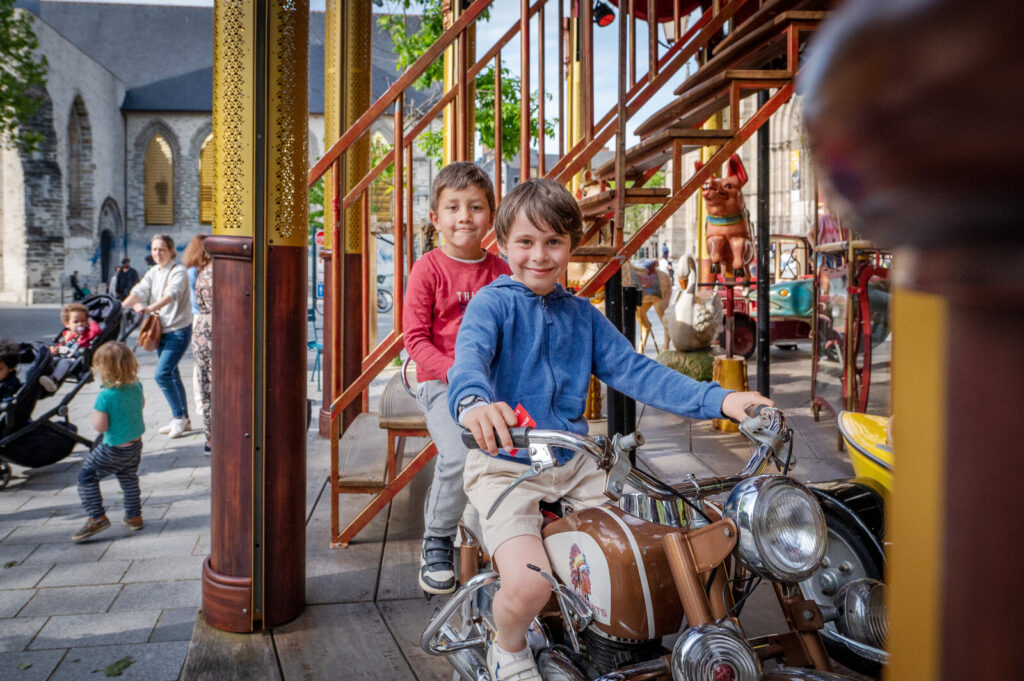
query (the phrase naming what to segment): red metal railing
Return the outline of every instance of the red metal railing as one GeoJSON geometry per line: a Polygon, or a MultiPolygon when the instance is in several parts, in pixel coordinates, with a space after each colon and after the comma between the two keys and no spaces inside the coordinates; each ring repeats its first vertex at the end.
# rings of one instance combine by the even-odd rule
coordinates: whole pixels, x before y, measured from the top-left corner
{"type": "MultiPolygon", "coordinates": [[[[497,198],[501,199],[503,167],[501,135],[503,116],[501,104],[502,53],[518,35],[520,58],[520,178],[530,176],[531,45],[536,45],[538,150],[538,174],[565,183],[583,170],[614,135],[619,139],[615,186],[626,187],[623,164],[626,123],[704,47],[748,0],[717,1],[683,33],[683,19],[676,11],[672,20],[675,39],[669,46],[658,45],[656,28],[649,29],[646,49],[638,51],[632,0],[620,9],[618,43],[619,83],[618,101],[594,124],[594,91],[593,26],[590,1],[565,0],[520,0],[520,18],[478,59],[470,64],[467,50],[469,30],[493,0],[473,1],[431,47],[335,141],[308,173],[311,186],[330,171],[335,196],[341,196],[339,164],[355,142],[370,132],[371,124],[392,108],[394,120],[392,147],[333,207],[334,221],[331,258],[332,288],[329,322],[334,332],[330,334],[330,418],[334,421],[346,407],[353,403],[403,348],[402,319],[404,279],[413,263],[413,146],[447,106],[452,106],[455,129],[454,160],[466,160],[472,145],[470,115],[474,108],[471,83],[490,65],[494,70],[494,174],[497,198]],[[394,327],[375,347],[369,348],[370,296],[370,189],[389,167],[393,167],[394,327]],[[359,376],[344,386],[341,375],[341,310],[343,241],[345,210],[359,202],[362,208],[362,356],[359,376]],[[546,168],[545,39],[550,30],[545,19],[545,8],[557,3],[558,59],[560,68],[557,86],[558,114],[556,148],[561,158],[550,169],[546,168]],[[456,63],[450,84],[424,114],[412,122],[405,111],[405,92],[452,45],[456,63]],[[571,146],[566,134],[566,76],[571,54],[578,54],[580,63],[581,135],[571,146]],[[578,22],[578,44],[568,42],[570,19],[578,22]],[[647,63],[646,73],[637,77],[637,62],[647,63]]],[[[781,88],[694,177],[681,184],[677,177],[675,193],[629,241],[622,240],[623,191],[617,198],[615,254],[578,293],[589,297],[687,200],[708,176],[791,96],[792,85],[781,88]]],[[[337,438],[332,436],[332,492],[337,496],[337,438]]],[[[495,250],[493,232],[484,240],[484,247],[495,250]]],[[[634,183],[640,187],[650,176],[650,172],[634,183]]],[[[600,220],[587,233],[600,230],[600,220]]]]}

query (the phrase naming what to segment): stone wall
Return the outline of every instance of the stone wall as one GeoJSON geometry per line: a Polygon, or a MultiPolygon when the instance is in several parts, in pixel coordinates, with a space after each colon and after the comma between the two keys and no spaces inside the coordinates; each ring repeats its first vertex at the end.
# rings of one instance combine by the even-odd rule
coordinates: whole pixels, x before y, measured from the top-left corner
{"type": "MultiPolygon", "coordinates": [[[[59,301],[60,282],[77,269],[83,282],[95,289],[102,278],[99,240],[100,207],[114,205],[119,216],[124,204],[124,123],[119,109],[126,90],[123,83],[42,21],[33,20],[41,51],[48,58],[49,70],[43,105],[26,125],[44,133],[43,147],[27,155],[5,150],[3,157],[3,199],[0,253],[3,259],[0,281],[0,299],[21,302],[59,301]],[[67,172],[72,152],[67,139],[74,111],[81,132],[78,148],[81,173],[67,172]],[[80,198],[75,207],[68,205],[69,181],[75,179],[80,198]]],[[[105,225],[121,232],[112,235],[115,245],[123,242],[122,220],[111,221],[109,208],[105,225]]]]}

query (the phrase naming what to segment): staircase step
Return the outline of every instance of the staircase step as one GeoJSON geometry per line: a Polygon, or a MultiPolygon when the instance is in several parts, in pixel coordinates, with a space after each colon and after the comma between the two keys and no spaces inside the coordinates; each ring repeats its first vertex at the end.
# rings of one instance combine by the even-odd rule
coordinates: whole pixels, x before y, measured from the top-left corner
{"type": "MultiPolygon", "coordinates": [[[[681,145],[681,152],[685,153],[706,146],[721,146],[733,137],[733,130],[708,130],[697,128],[689,128],[673,126],[658,132],[645,139],[638,145],[626,150],[626,172],[627,178],[635,177],[652,168],[660,167],[671,160],[673,152],[673,146],[677,143],[681,145]]],[[[608,180],[614,178],[615,164],[614,158],[596,169],[593,174],[597,179],[608,180]]]]}
{"type": "MultiPolygon", "coordinates": [[[[584,218],[592,218],[601,216],[615,209],[616,197],[616,189],[610,189],[580,200],[579,205],[584,218]]],[[[671,192],[669,188],[638,188],[628,187],[626,191],[626,205],[665,203],[671,192]]],[[[612,164],[614,168],[614,160],[612,164]]]]}
{"type": "Polygon", "coordinates": [[[360,413],[343,434],[339,443],[339,486],[343,488],[348,487],[370,487],[382,485],[385,479],[387,452],[387,431],[379,427],[379,415],[375,412],[360,413]]]}
{"type": "Polygon", "coordinates": [[[604,263],[609,261],[614,258],[618,251],[614,246],[579,246],[573,253],[570,259],[573,262],[583,262],[604,263]]]}

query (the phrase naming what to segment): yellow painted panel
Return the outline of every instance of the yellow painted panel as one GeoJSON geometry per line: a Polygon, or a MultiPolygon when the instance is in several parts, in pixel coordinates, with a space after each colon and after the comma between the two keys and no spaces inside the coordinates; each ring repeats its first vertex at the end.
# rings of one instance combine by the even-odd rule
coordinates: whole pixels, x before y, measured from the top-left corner
{"type": "Polygon", "coordinates": [[[214,215],[213,234],[252,237],[254,233],[254,182],[255,162],[254,147],[255,103],[255,4],[244,0],[222,0],[214,6],[214,41],[213,124],[215,140],[214,163],[214,215]]]}
{"type": "Polygon", "coordinates": [[[308,156],[308,9],[289,3],[272,3],[269,19],[269,52],[267,124],[266,214],[268,218],[266,237],[268,245],[306,247],[308,238],[308,193],[306,184],[308,156]]]}
{"type": "Polygon", "coordinates": [[[889,607],[891,663],[883,677],[888,680],[940,681],[943,616],[942,607],[945,474],[945,435],[947,340],[947,309],[943,298],[897,287],[894,291],[892,314],[893,344],[893,444],[896,463],[892,504],[888,508],[887,524],[891,541],[887,580],[891,586],[889,607]]]}

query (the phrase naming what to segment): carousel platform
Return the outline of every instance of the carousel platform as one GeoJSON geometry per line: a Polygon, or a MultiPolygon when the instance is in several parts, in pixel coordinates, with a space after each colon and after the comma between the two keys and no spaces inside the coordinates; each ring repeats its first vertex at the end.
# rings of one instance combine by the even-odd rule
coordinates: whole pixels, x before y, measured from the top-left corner
{"type": "MultiPolygon", "coordinates": [[[[428,465],[375,517],[346,548],[330,548],[329,446],[312,431],[308,444],[306,606],[302,614],[287,624],[253,635],[231,634],[212,629],[199,614],[180,679],[187,681],[244,679],[259,681],[289,681],[331,679],[446,681],[452,678],[452,667],[443,659],[427,655],[419,649],[419,637],[440,600],[427,601],[417,585],[418,555],[421,543],[423,502],[432,472],[428,465]]],[[[737,472],[749,456],[750,448],[742,435],[713,432],[709,422],[693,421],[650,408],[638,409],[638,427],[647,439],[639,460],[668,480],[678,480],[687,474],[720,475],[737,472]]],[[[846,453],[838,449],[837,427],[825,412],[817,423],[810,411],[810,344],[801,342],[795,350],[772,349],[772,396],[786,412],[794,431],[797,465],[791,474],[803,481],[820,481],[850,476],[853,472],[846,453]]],[[[743,617],[750,635],[769,632],[780,616],[769,589],[753,598],[743,617]]],[[[346,523],[364,507],[371,495],[341,494],[341,523],[346,523]]],[[[749,364],[750,385],[756,385],[753,362],[749,364]]],[[[410,458],[418,448],[408,447],[410,458]]]]}

